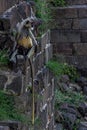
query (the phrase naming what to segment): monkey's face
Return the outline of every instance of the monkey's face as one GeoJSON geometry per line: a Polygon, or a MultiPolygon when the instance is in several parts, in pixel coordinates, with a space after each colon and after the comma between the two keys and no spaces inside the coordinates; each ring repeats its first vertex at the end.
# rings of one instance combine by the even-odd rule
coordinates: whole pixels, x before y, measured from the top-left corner
{"type": "Polygon", "coordinates": [[[24,26],[24,27],[29,28],[33,27],[32,26],[31,22],[30,21],[26,21],[25,25],[24,26]]]}

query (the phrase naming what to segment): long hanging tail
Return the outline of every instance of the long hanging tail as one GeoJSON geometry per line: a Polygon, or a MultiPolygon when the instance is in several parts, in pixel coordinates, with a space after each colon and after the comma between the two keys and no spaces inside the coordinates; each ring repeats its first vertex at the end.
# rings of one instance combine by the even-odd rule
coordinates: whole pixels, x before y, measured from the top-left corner
{"type": "Polygon", "coordinates": [[[34,95],[35,97],[34,92],[34,81],[33,83],[34,79],[34,71],[32,63],[29,57],[28,61],[29,59],[30,68],[31,66],[31,71],[32,83],[32,103],[33,101],[32,108],[32,123],[34,126],[35,118],[35,113],[34,115],[35,107],[35,99],[34,95]]]}

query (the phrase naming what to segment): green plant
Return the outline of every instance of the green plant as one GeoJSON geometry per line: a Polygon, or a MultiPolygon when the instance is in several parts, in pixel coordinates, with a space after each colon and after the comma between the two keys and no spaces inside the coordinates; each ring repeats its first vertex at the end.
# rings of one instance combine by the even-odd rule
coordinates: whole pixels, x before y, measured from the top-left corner
{"type": "Polygon", "coordinates": [[[68,103],[76,106],[76,108],[79,104],[81,102],[85,101],[85,96],[81,93],[74,92],[68,91],[70,92],[63,93],[59,90],[57,89],[55,92],[55,108],[59,108],[60,105],[64,103],[68,103]]]}
{"type": "Polygon", "coordinates": [[[49,23],[51,20],[51,10],[52,9],[48,8],[48,3],[44,0],[34,0],[36,3],[36,16],[42,20],[42,23],[39,28],[40,32],[40,36],[41,35],[48,29],[49,23]]]}
{"type": "Polygon", "coordinates": [[[14,97],[15,96],[9,95],[6,93],[2,91],[0,91],[0,120],[14,120],[22,122],[26,124],[30,123],[30,121],[29,117],[28,117],[24,114],[19,111],[15,106],[15,102],[14,97]]]}
{"type": "Polygon", "coordinates": [[[8,54],[6,50],[0,50],[0,64],[3,65],[7,65],[9,60],[8,59],[8,54]]]}
{"type": "Polygon", "coordinates": [[[51,70],[54,74],[55,75],[60,77],[61,75],[66,74],[70,77],[70,79],[74,81],[79,75],[77,72],[76,68],[74,66],[70,65],[69,65],[66,63],[62,63],[55,60],[52,60],[48,62],[46,66],[51,70]]]}

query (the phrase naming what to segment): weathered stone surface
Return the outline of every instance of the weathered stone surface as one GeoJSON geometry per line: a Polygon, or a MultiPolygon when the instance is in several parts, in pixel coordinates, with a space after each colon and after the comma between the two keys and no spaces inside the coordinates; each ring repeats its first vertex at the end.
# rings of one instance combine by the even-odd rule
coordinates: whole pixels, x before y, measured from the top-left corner
{"type": "Polygon", "coordinates": [[[47,44],[45,50],[45,64],[49,62],[48,61],[52,59],[53,52],[52,48],[52,44],[47,44]]]}
{"type": "Polygon", "coordinates": [[[87,122],[82,122],[79,124],[79,128],[76,130],[87,130],[87,122]]]}
{"type": "Polygon", "coordinates": [[[77,9],[73,7],[59,7],[55,8],[52,8],[53,18],[59,19],[62,18],[77,18],[78,17],[77,13],[77,9]]]}
{"type": "Polygon", "coordinates": [[[79,19],[73,19],[72,22],[72,29],[80,29],[80,23],[79,19]]]}
{"type": "Polygon", "coordinates": [[[14,78],[13,79],[10,84],[7,84],[6,88],[8,91],[12,91],[13,93],[20,94],[21,93],[22,85],[22,76],[18,76],[14,78]]]}
{"type": "Polygon", "coordinates": [[[66,43],[62,42],[64,43],[59,42],[61,43],[56,43],[54,50],[55,54],[56,53],[67,55],[72,55],[73,51],[73,50],[72,47],[73,49],[72,44],[68,43],[66,43]]]}
{"type": "Polygon", "coordinates": [[[81,29],[85,29],[86,31],[87,27],[87,18],[83,18],[85,19],[81,19],[79,20],[80,28],[81,29]]]}
{"type": "Polygon", "coordinates": [[[8,80],[6,76],[5,75],[5,74],[1,75],[0,76],[0,89],[2,89],[3,90],[5,86],[5,84],[7,81],[8,80]]]}
{"type": "MultiPolygon", "coordinates": [[[[83,56],[65,56],[65,61],[68,62],[70,64],[74,65],[79,68],[79,67],[83,69],[83,68],[85,68],[84,70],[84,72],[86,71],[87,63],[86,61],[87,61],[87,56],[84,56],[84,57],[83,56]]],[[[85,73],[84,73],[85,74],[85,73]]]]}
{"type": "Polygon", "coordinates": [[[69,84],[69,82],[70,80],[68,75],[62,75],[60,81],[61,82],[68,84],[69,84]]]}
{"type": "Polygon", "coordinates": [[[79,13],[79,18],[87,18],[87,5],[83,5],[85,6],[81,6],[81,8],[79,8],[79,10],[78,15],[79,13]]]}
{"type": "Polygon", "coordinates": [[[87,18],[84,18],[80,19],[73,19],[72,28],[76,30],[77,29],[86,30],[87,28],[87,18]]]}
{"type": "Polygon", "coordinates": [[[13,129],[17,130],[20,124],[21,123],[17,121],[13,121],[9,120],[10,121],[0,121],[0,126],[3,126],[5,128],[5,126],[10,128],[8,129],[4,129],[7,130],[12,130],[10,129],[14,130],[13,129]]]}
{"type": "Polygon", "coordinates": [[[62,112],[65,123],[65,127],[66,125],[68,129],[72,130],[73,126],[75,123],[77,118],[75,114],[70,113],[66,112],[68,113],[63,112],[63,114],[62,112]],[[67,122],[67,120],[68,120],[68,121],[67,122]]]}
{"type": "Polygon", "coordinates": [[[12,6],[22,0],[0,0],[0,13],[3,13],[4,11],[12,6]]]}
{"type": "Polygon", "coordinates": [[[86,86],[87,84],[87,79],[85,77],[81,77],[77,79],[76,82],[82,87],[86,86]]]}
{"type": "Polygon", "coordinates": [[[63,92],[67,92],[69,89],[68,85],[65,83],[61,83],[60,85],[61,89],[63,92]]]}
{"type": "Polygon", "coordinates": [[[70,89],[76,91],[77,92],[81,92],[82,90],[81,86],[80,86],[77,84],[70,83],[69,86],[70,89]]]}
{"type": "Polygon", "coordinates": [[[71,29],[72,27],[72,19],[53,19],[51,23],[48,24],[50,24],[50,28],[63,29],[71,29]]]}
{"type": "Polygon", "coordinates": [[[48,32],[43,35],[42,34],[41,43],[41,50],[43,51],[45,48],[47,43],[48,45],[50,42],[50,31],[48,29],[48,32]]]}
{"type": "Polygon", "coordinates": [[[60,30],[54,29],[56,30],[51,30],[51,42],[54,43],[68,43],[66,42],[70,43],[75,42],[80,42],[80,32],[79,31],[69,30],[60,30]]]}
{"type": "Polygon", "coordinates": [[[49,125],[48,126],[48,130],[53,130],[53,126],[54,128],[53,124],[53,120],[51,118],[49,125]]]}
{"type": "Polygon", "coordinates": [[[83,115],[81,116],[85,116],[87,113],[87,103],[85,101],[84,103],[80,103],[78,110],[79,110],[79,112],[83,115]]]}
{"type": "Polygon", "coordinates": [[[47,106],[46,103],[43,107],[42,112],[40,114],[41,125],[43,129],[46,125],[47,123],[47,117],[48,119],[47,114],[47,106]]]}
{"type": "MultiPolygon", "coordinates": [[[[32,108],[32,100],[31,93],[29,92],[27,92],[20,95],[21,96],[16,96],[15,99],[15,105],[17,109],[23,113],[28,112],[29,114],[29,112],[32,108]]],[[[31,111],[30,114],[29,116],[31,116],[31,111]]]]}
{"type": "Polygon", "coordinates": [[[0,126],[0,130],[10,130],[8,126],[0,126]]]}
{"type": "Polygon", "coordinates": [[[73,46],[73,51],[75,55],[83,55],[84,56],[85,55],[86,57],[87,53],[87,43],[78,43],[80,44],[74,43],[73,46]]]}
{"type": "Polygon", "coordinates": [[[57,124],[56,125],[56,130],[63,130],[63,125],[59,123],[57,124]]]}
{"type": "Polygon", "coordinates": [[[65,0],[68,5],[76,5],[77,3],[77,5],[81,4],[82,5],[87,3],[87,0],[77,0],[79,1],[75,0],[65,0]]]}
{"type": "Polygon", "coordinates": [[[87,31],[82,31],[81,34],[81,43],[87,43],[87,31]]]}
{"type": "Polygon", "coordinates": [[[87,86],[84,86],[83,91],[84,94],[87,95],[87,86]]]}

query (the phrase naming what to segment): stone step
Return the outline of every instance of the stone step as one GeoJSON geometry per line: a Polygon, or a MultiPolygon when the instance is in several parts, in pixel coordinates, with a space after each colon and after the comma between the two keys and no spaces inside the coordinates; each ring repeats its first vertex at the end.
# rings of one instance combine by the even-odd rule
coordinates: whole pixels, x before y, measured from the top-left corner
{"type": "Polygon", "coordinates": [[[65,0],[68,5],[75,5],[79,4],[84,5],[82,4],[87,4],[87,0],[65,0]]]}

